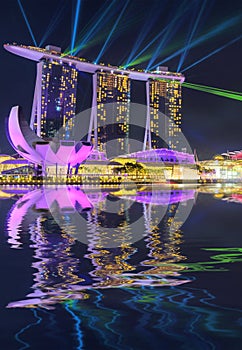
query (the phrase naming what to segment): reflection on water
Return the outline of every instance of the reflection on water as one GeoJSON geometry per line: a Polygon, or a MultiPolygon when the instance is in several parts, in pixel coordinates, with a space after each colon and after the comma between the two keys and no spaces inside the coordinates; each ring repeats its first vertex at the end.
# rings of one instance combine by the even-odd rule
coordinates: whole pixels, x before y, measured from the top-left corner
{"type": "Polygon", "coordinates": [[[72,186],[68,187],[52,187],[32,189],[2,189],[2,198],[12,197],[15,201],[7,216],[7,241],[12,249],[32,251],[32,282],[31,291],[21,300],[9,301],[7,308],[31,308],[34,319],[15,334],[16,341],[21,344],[24,350],[30,343],[23,340],[23,334],[44,322],[52,325],[50,332],[52,338],[58,329],[56,311],[61,306],[73,324],[71,339],[73,345],[64,349],[109,349],[154,349],[163,347],[168,349],[179,348],[183,344],[183,349],[216,349],[216,343],[222,334],[229,337],[240,337],[242,315],[240,309],[235,312],[233,308],[218,306],[213,294],[203,288],[193,287],[194,277],[191,273],[203,271],[217,272],[226,270],[226,265],[235,262],[242,262],[242,248],[231,247],[205,248],[210,257],[208,261],[188,261],[181,249],[184,239],[181,227],[189,215],[199,192],[205,192],[213,195],[217,199],[238,198],[241,189],[213,186],[196,189],[181,186],[160,188],[153,187],[129,188],[82,188],[72,186]],[[220,321],[226,316],[226,326],[220,321]],[[131,326],[134,333],[129,332],[131,326]]]}
{"type": "Polygon", "coordinates": [[[19,198],[10,211],[7,223],[8,241],[12,248],[18,249],[23,248],[22,238],[23,234],[29,233],[31,243],[30,248],[34,250],[32,266],[35,270],[34,277],[33,292],[29,294],[25,300],[10,303],[7,307],[12,307],[36,305],[48,308],[61,300],[88,298],[86,291],[91,288],[104,288],[128,286],[153,286],[176,285],[188,282],[188,279],[180,278],[179,271],[185,267],[175,264],[186,259],[180,252],[181,234],[180,227],[181,223],[177,212],[180,206],[188,207],[186,200],[193,201],[195,191],[190,189],[156,190],[143,189],[132,194],[127,190],[109,192],[97,190],[86,191],[72,186],[66,187],[37,189],[27,193],[19,198]],[[75,256],[74,249],[77,239],[86,244],[85,253],[81,256],[75,256]],[[143,238],[146,248],[135,246],[137,238],[143,238]],[[88,266],[88,271],[81,271],[80,262],[83,258],[88,266]]]}

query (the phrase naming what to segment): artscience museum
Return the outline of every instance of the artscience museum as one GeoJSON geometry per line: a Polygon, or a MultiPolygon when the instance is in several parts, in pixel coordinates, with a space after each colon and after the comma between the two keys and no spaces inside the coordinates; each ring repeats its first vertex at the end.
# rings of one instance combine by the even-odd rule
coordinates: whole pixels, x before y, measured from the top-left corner
{"type": "Polygon", "coordinates": [[[81,141],[77,142],[68,140],[57,140],[53,139],[49,141],[37,136],[30,128],[27,122],[24,118],[20,106],[16,106],[11,109],[7,128],[9,140],[12,146],[19,155],[35,165],[42,165],[44,169],[49,165],[58,165],[72,167],[78,167],[90,154],[92,150],[92,145],[88,142],[81,141]]]}

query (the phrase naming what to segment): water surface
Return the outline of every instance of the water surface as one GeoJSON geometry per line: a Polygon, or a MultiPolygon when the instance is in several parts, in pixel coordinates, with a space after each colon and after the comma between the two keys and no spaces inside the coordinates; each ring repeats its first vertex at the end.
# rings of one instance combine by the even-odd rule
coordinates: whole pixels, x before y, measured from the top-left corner
{"type": "Polygon", "coordinates": [[[30,188],[24,187],[2,187],[0,195],[2,232],[0,248],[1,270],[1,343],[3,349],[42,349],[46,347],[53,349],[201,349],[241,349],[242,333],[241,277],[242,259],[242,241],[241,188],[233,185],[219,186],[193,187],[189,186],[163,187],[98,188],[64,187],[30,188]]]}

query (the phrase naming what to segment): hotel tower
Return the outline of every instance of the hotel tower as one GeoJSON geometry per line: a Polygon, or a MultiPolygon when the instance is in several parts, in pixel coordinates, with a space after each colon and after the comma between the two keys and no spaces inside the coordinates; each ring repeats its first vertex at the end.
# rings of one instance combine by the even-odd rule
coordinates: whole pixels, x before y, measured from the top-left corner
{"type": "MultiPolygon", "coordinates": [[[[76,95],[78,71],[72,64],[53,59],[43,58],[37,65],[37,73],[34,97],[32,111],[30,127],[36,131],[37,135],[47,139],[55,136],[58,130],[63,129],[63,133],[62,137],[69,140],[73,126],[72,118],[75,116],[76,102],[76,95]]],[[[46,49],[60,53],[61,49],[57,47],[49,46],[46,49]]]]}
{"type": "Polygon", "coordinates": [[[32,129],[36,131],[37,135],[46,138],[52,138],[59,129],[64,126],[64,139],[71,139],[72,119],[76,111],[77,80],[79,71],[92,75],[92,108],[87,135],[87,141],[92,142],[96,150],[107,153],[108,157],[129,153],[129,144],[130,100],[131,80],[143,81],[146,87],[146,118],[143,145],[143,151],[147,149],[156,149],[164,147],[175,150],[179,150],[179,138],[181,122],[181,87],[185,77],[180,73],[169,72],[167,67],[159,67],[154,71],[148,72],[140,70],[126,69],[109,65],[91,63],[82,58],[62,54],[60,48],[48,45],[45,49],[36,47],[13,44],[5,44],[5,49],[13,53],[37,62],[37,73],[34,97],[30,125],[32,129]],[[168,118],[162,118],[162,113],[168,118]]]}
{"type": "Polygon", "coordinates": [[[129,120],[130,98],[130,80],[127,75],[115,74],[108,72],[97,72],[97,93],[96,97],[97,101],[97,117],[98,135],[97,142],[98,149],[102,152],[106,152],[108,156],[114,156],[128,153],[128,130],[129,120]],[[110,141],[110,147],[108,142],[108,141],[110,141]]]}
{"type": "Polygon", "coordinates": [[[179,150],[179,133],[181,133],[181,107],[182,103],[181,90],[181,85],[178,81],[156,80],[150,79],[147,83],[148,96],[150,109],[150,121],[151,143],[151,148],[154,149],[165,147],[174,150],[179,150]],[[160,138],[161,130],[163,130],[162,134],[166,143],[160,138]],[[161,113],[168,117],[163,119],[161,113]]]}

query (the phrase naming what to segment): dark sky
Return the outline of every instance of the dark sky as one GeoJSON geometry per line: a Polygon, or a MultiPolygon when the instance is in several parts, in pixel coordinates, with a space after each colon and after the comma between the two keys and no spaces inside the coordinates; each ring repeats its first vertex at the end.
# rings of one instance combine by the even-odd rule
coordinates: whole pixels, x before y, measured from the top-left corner
{"type": "MultiPolygon", "coordinates": [[[[190,42],[198,39],[199,43],[188,51],[181,68],[186,67],[238,37],[242,34],[242,2],[238,0],[225,1],[221,0],[130,0],[108,42],[100,60],[102,62],[120,65],[124,63],[137,42],[140,32],[144,34],[137,52],[138,53],[149,43],[166,27],[164,33],[141,56],[149,56],[146,61],[141,61],[136,68],[146,68],[150,58],[155,55],[154,63],[158,63],[168,56],[185,47],[199,17],[199,8],[204,8],[190,42]]],[[[217,153],[221,153],[227,150],[237,150],[242,149],[242,102],[184,88],[183,93],[183,131],[193,149],[196,148],[199,159],[206,159],[217,153]]],[[[1,4],[0,19],[1,27],[0,38],[1,42],[0,53],[1,84],[0,125],[3,135],[0,142],[0,152],[12,152],[4,135],[5,120],[12,106],[18,104],[23,106],[27,120],[30,115],[35,79],[35,63],[26,59],[11,54],[3,49],[3,44],[15,42],[19,44],[33,45],[33,41],[26,25],[17,0],[10,0],[1,4]]],[[[45,34],[47,34],[42,46],[49,44],[60,46],[65,49],[71,44],[72,26],[75,15],[76,1],[66,0],[41,0],[37,1],[27,0],[21,0],[22,4],[38,45],[45,34]],[[59,19],[52,25],[52,30],[48,35],[47,28],[57,17],[60,13],[59,19]]],[[[205,85],[238,92],[242,90],[242,38],[183,73],[187,82],[205,85]]],[[[104,1],[94,0],[82,0],[76,41],[80,42],[86,34],[90,34],[86,47],[81,50],[78,55],[86,58],[90,61],[95,60],[99,53],[127,1],[123,0],[117,0],[103,18],[99,21],[105,9],[111,4],[111,0],[104,1]],[[92,30],[96,24],[96,32],[92,30]]],[[[178,55],[164,63],[172,71],[176,71],[182,55],[178,55]]]]}

